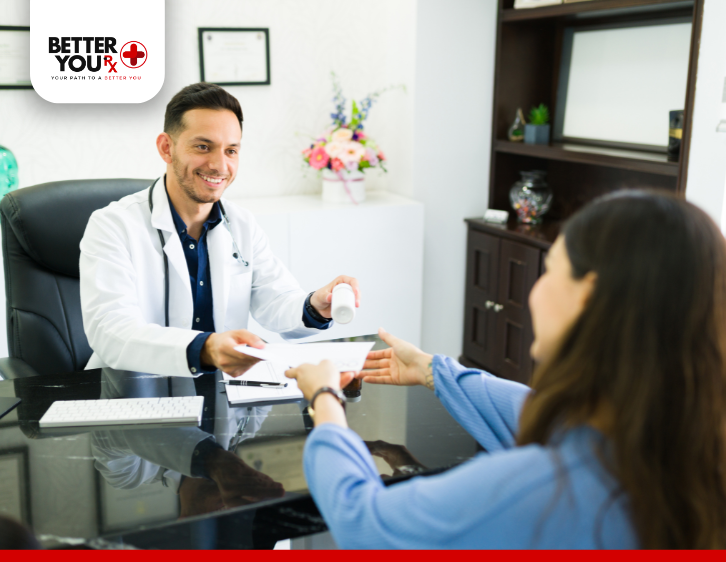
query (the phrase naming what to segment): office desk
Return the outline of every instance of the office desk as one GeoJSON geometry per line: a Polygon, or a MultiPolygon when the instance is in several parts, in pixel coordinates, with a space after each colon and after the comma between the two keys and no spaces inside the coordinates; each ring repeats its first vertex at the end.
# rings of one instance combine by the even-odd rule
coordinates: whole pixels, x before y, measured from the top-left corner
{"type": "MultiPolygon", "coordinates": [[[[0,382],[0,397],[21,397],[20,407],[0,420],[0,512],[26,520],[45,547],[104,548],[272,548],[278,541],[307,537],[327,530],[308,492],[302,470],[303,445],[312,425],[303,401],[264,407],[228,407],[224,394],[215,401],[215,433],[219,439],[239,441],[234,452],[244,464],[243,476],[228,483],[235,493],[222,498],[216,483],[196,478],[183,496],[176,493],[181,465],[190,460],[179,457],[190,431],[202,431],[198,428],[141,429],[109,432],[73,430],[62,436],[41,431],[37,422],[53,401],[156,396],[195,394],[192,378],[166,377],[108,369],[0,382]],[[283,497],[265,497],[265,476],[283,485],[283,497]],[[156,464],[163,457],[167,466],[156,464]]],[[[428,389],[363,385],[361,401],[347,405],[348,424],[390,462],[375,456],[379,470],[391,486],[417,470],[431,475],[475,455],[476,444],[447,413],[428,389]],[[408,467],[400,474],[399,465],[408,467]]],[[[304,546],[306,539],[292,541],[293,548],[304,546]]]]}

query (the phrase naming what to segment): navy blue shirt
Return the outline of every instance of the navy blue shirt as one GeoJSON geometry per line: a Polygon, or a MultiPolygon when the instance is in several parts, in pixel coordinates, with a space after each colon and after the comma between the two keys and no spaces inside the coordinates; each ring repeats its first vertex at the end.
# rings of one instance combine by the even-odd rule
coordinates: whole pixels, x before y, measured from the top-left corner
{"type": "MultiPolygon", "coordinates": [[[[215,332],[213,313],[213,299],[207,242],[207,235],[211,230],[219,225],[222,220],[220,204],[215,202],[208,218],[204,224],[198,241],[187,233],[187,226],[178,214],[169,197],[169,204],[174,224],[181,241],[189,273],[192,292],[194,314],[191,329],[203,331],[189,345],[187,349],[187,361],[192,374],[210,373],[216,371],[215,367],[201,364],[201,352],[208,337],[215,332]]],[[[322,322],[314,318],[303,305],[302,318],[306,327],[322,330],[328,328],[332,325],[332,321],[322,322]]]]}

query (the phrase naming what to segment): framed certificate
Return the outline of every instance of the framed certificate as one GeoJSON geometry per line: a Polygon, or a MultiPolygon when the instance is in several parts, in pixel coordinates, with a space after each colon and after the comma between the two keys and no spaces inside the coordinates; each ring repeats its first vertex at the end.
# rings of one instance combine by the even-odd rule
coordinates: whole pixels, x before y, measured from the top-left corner
{"type": "Polygon", "coordinates": [[[11,517],[28,525],[31,525],[29,486],[28,451],[27,447],[9,449],[0,451],[0,514],[11,517]]]}
{"type": "Polygon", "coordinates": [[[0,26],[0,89],[33,89],[30,78],[30,27],[0,26]]]}
{"type": "Polygon", "coordinates": [[[198,28],[201,80],[207,82],[224,86],[239,85],[271,85],[270,63],[269,28],[198,28]]]}

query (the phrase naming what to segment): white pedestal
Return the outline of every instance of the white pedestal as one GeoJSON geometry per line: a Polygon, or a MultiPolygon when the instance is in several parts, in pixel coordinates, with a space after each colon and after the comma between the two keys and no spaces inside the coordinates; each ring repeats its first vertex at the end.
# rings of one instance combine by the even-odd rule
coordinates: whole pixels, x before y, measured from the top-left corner
{"type": "MultiPolygon", "coordinates": [[[[367,200],[359,205],[323,202],[318,195],[257,199],[229,198],[236,204],[251,211],[268,236],[272,250],[285,264],[306,291],[316,290],[343,274],[356,277],[361,282],[362,302],[353,321],[345,325],[338,325],[302,341],[316,341],[373,334],[381,327],[393,334],[415,344],[420,345],[422,314],[423,241],[424,208],[421,203],[385,192],[369,192],[367,200]]],[[[282,342],[282,337],[264,329],[250,317],[249,329],[269,342],[282,342]]]]}

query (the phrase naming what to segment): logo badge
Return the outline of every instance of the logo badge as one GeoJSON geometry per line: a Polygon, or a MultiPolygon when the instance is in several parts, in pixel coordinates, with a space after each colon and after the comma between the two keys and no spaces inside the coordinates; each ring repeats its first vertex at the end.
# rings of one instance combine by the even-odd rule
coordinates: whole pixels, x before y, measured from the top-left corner
{"type": "Polygon", "coordinates": [[[106,17],[99,17],[100,3],[96,0],[30,0],[30,66],[31,82],[36,92],[45,100],[55,103],[142,103],[151,99],[162,89],[165,75],[165,0],[124,0],[122,10],[106,17]]]}
{"type": "Polygon", "coordinates": [[[148,57],[146,49],[142,43],[135,41],[131,41],[125,44],[124,44],[121,50],[121,62],[126,66],[130,68],[139,68],[145,63],[148,57]]]}

